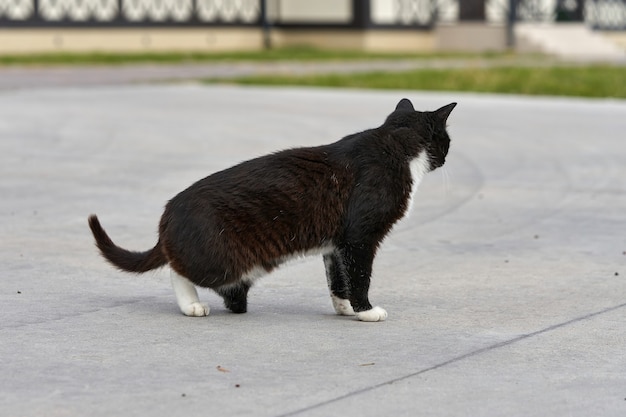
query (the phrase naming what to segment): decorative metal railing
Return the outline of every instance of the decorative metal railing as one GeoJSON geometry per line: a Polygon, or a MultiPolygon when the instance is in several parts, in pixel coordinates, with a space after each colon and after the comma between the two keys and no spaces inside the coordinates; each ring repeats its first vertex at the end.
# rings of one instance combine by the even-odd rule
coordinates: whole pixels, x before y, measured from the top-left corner
{"type": "Polygon", "coordinates": [[[595,0],[586,2],[586,15],[585,19],[588,24],[594,28],[606,30],[626,30],[626,0],[595,0]]]}
{"type": "MultiPolygon", "coordinates": [[[[486,0],[486,20],[493,22],[506,22],[509,15],[510,5],[515,2],[516,6],[515,21],[532,22],[552,22],[565,19],[569,8],[573,17],[579,12],[576,10],[577,2],[568,0],[486,0]]],[[[603,30],[626,30],[626,0],[585,0],[581,2],[582,6],[581,12],[583,21],[592,28],[603,30]]]]}
{"type": "MultiPolygon", "coordinates": [[[[516,21],[535,22],[553,22],[562,18],[557,11],[557,6],[566,10],[575,6],[573,2],[566,0],[485,0],[485,18],[488,22],[497,23],[506,23],[509,17],[510,4],[516,3],[516,21]]],[[[626,30],[626,0],[584,0],[582,17],[585,23],[594,29],[609,30],[626,30]]],[[[459,18],[459,11],[458,2],[464,0],[433,0],[437,22],[456,22],[459,18]]]]}
{"type": "MultiPolygon", "coordinates": [[[[263,24],[262,0],[0,0],[0,27],[121,27],[128,26],[259,26],[263,24]]],[[[459,2],[465,0],[350,0],[355,18],[344,24],[334,23],[330,26],[361,27],[395,27],[409,29],[430,29],[438,22],[453,22],[459,20],[459,2]]],[[[505,23],[509,17],[510,4],[515,4],[515,17],[517,21],[558,21],[557,6],[561,9],[584,3],[584,20],[590,27],[606,30],[626,30],[626,0],[563,0],[485,0],[485,17],[487,21],[505,23]]],[[[280,9],[282,3],[291,0],[266,0],[268,6],[280,9]]],[[[298,22],[305,26],[326,26],[323,22],[312,23],[298,22]]],[[[287,24],[274,16],[272,24],[279,26],[287,24]]]]}
{"type": "Polygon", "coordinates": [[[144,26],[227,25],[260,25],[260,0],[0,0],[0,26],[92,26],[96,27],[111,26],[144,26]]]}

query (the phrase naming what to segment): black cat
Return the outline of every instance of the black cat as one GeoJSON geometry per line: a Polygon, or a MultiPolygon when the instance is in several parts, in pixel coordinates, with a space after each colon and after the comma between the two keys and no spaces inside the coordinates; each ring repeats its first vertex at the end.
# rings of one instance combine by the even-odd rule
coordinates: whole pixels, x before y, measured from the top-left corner
{"type": "Polygon", "coordinates": [[[424,174],[443,165],[451,142],[446,131],[446,120],[457,103],[452,103],[433,112],[417,112],[409,100],[403,98],[381,127],[350,135],[330,145],[285,150],[247,161],[204,178],[177,195],[167,204],[159,226],[159,239],[155,247],[145,252],[132,252],[116,246],[104,231],[95,215],[89,216],[89,224],[102,255],[115,266],[126,271],[140,273],[169,264],[172,270],[172,282],[180,310],[187,316],[204,316],[209,314],[208,306],[199,302],[195,285],[213,289],[223,297],[227,308],[236,313],[246,313],[248,291],[255,279],[269,272],[290,258],[315,253],[323,255],[332,302],[338,315],[354,315],[362,321],[382,321],[387,317],[386,310],[370,305],[368,294],[373,261],[378,247],[395,222],[407,212],[414,192],[424,174]]]}

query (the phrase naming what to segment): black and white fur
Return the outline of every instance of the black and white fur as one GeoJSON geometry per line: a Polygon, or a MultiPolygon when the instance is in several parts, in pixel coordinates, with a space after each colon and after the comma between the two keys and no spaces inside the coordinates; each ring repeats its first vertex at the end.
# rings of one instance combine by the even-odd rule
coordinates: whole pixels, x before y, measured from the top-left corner
{"type": "Polygon", "coordinates": [[[381,307],[371,305],[368,296],[372,266],[377,249],[394,224],[408,212],[418,185],[425,174],[443,165],[449,149],[450,139],[446,130],[446,120],[457,103],[452,103],[433,112],[417,112],[408,99],[402,99],[380,127],[353,134],[331,144],[315,147],[290,149],[249,160],[200,180],[177,195],[167,203],[159,225],[159,238],[154,248],[144,252],[132,252],[116,246],[104,231],[95,215],[89,216],[89,224],[102,255],[115,266],[126,271],[139,273],[170,264],[172,284],[180,310],[187,316],[207,316],[210,308],[199,301],[196,286],[211,288],[223,297],[226,307],[237,314],[247,312],[247,294],[254,281],[291,258],[313,254],[322,254],[333,306],[338,314],[358,317],[360,321],[383,321],[388,313],[381,307]]]}

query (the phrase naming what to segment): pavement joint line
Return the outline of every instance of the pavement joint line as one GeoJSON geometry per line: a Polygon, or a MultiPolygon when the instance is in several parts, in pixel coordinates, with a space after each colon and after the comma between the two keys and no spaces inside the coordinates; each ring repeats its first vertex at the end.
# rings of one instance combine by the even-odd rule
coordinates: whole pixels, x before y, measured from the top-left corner
{"type": "Polygon", "coordinates": [[[109,305],[89,309],[73,314],[64,314],[54,317],[47,318],[37,321],[4,325],[0,326],[0,333],[5,330],[10,330],[19,329],[27,327],[36,326],[52,323],[63,320],[76,318],[85,315],[93,314],[107,310],[136,304],[144,302],[148,299],[157,299],[156,295],[151,297],[143,297],[139,299],[135,299],[128,301],[120,302],[116,302],[109,305]]]}
{"type": "Polygon", "coordinates": [[[604,309],[571,319],[567,321],[555,324],[533,332],[525,334],[475,350],[421,370],[367,387],[315,404],[300,409],[275,416],[276,417],[286,417],[298,415],[352,397],[365,393],[430,372],[438,369],[500,348],[505,347],[530,338],[562,328],[583,321],[626,307],[626,302],[615,306],[608,307],[604,309]]]}

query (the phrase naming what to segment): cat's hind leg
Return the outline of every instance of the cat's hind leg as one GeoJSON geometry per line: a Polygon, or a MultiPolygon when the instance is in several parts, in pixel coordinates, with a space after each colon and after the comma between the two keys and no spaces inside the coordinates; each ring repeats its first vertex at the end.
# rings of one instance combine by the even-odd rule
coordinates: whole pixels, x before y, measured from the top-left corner
{"type": "Polygon", "coordinates": [[[247,309],[247,294],[251,286],[249,283],[243,281],[236,284],[218,288],[217,292],[223,297],[225,306],[234,313],[246,313],[247,309]]]}
{"type": "Polygon", "coordinates": [[[337,314],[353,316],[356,315],[349,300],[350,290],[348,280],[343,271],[342,262],[341,258],[337,253],[334,252],[323,256],[325,266],[327,281],[333,306],[337,314]]]}
{"type": "Polygon", "coordinates": [[[196,288],[190,280],[180,275],[172,269],[171,272],[171,277],[172,287],[173,287],[178,305],[182,313],[187,316],[195,316],[200,317],[209,315],[210,310],[207,304],[200,303],[200,302],[196,288]]]}

